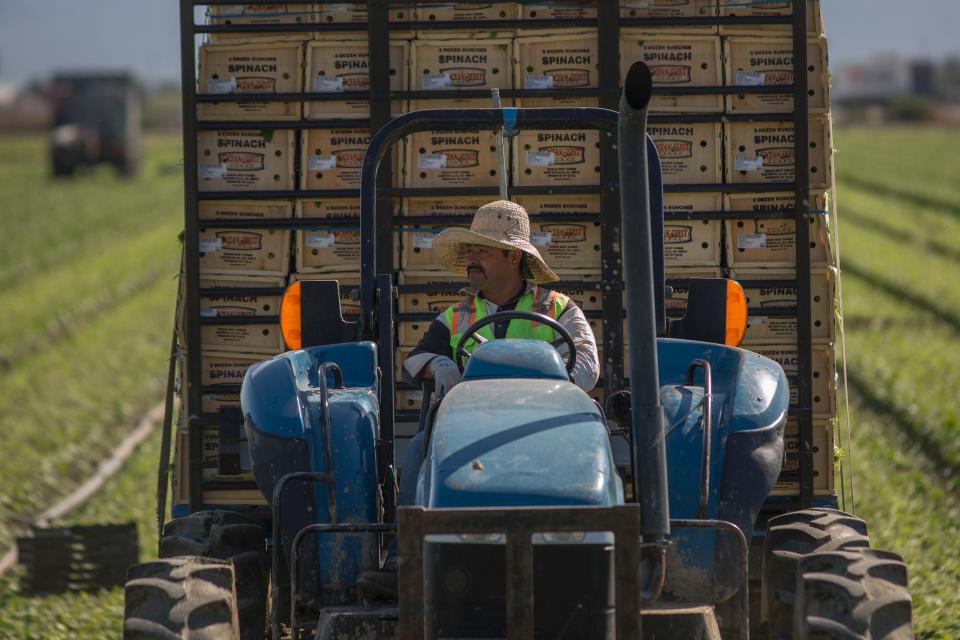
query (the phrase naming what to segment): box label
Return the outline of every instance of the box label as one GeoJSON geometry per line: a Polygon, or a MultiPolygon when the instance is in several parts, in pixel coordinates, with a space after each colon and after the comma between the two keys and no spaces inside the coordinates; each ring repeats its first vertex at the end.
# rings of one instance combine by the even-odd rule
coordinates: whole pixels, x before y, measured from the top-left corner
{"type": "Polygon", "coordinates": [[[529,89],[552,89],[554,86],[554,77],[551,75],[543,75],[541,76],[525,75],[524,88],[529,89]]]}
{"type": "Polygon", "coordinates": [[[764,86],[766,82],[766,73],[762,72],[755,72],[738,69],[736,76],[736,84],[739,86],[764,86]]]}
{"type": "Polygon", "coordinates": [[[553,166],[556,162],[556,156],[554,152],[539,150],[527,150],[527,164],[531,166],[553,166]]]}
{"type": "Polygon", "coordinates": [[[306,232],[306,245],[310,248],[328,248],[336,246],[336,236],[331,233],[316,233],[306,232]]]}
{"type": "Polygon", "coordinates": [[[744,233],[739,235],[738,240],[738,249],[759,249],[766,248],[766,234],[763,233],[749,234],[744,233]]]}
{"type": "Polygon", "coordinates": [[[313,155],[308,157],[308,169],[312,171],[327,170],[335,169],[337,166],[337,159],[336,155],[313,155]]]}
{"type": "Polygon", "coordinates": [[[222,248],[222,241],[218,236],[217,238],[207,239],[201,239],[199,243],[199,252],[208,253],[220,251],[222,248]]]}
{"type": "Polygon", "coordinates": [[[735,169],[738,171],[758,171],[763,169],[764,163],[764,158],[761,156],[736,156],[734,160],[735,169]]]}
{"type": "Polygon", "coordinates": [[[315,92],[332,93],[344,92],[344,77],[336,77],[318,76],[314,78],[313,88],[315,92]]]}
{"type": "Polygon", "coordinates": [[[208,93],[213,94],[227,94],[236,92],[237,88],[237,81],[235,77],[228,77],[230,78],[216,79],[210,79],[208,82],[208,93]]]}
{"type": "Polygon", "coordinates": [[[447,155],[442,153],[418,153],[418,168],[423,169],[443,169],[447,167],[447,155]]]}
{"type": "Polygon", "coordinates": [[[227,174],[228,169],[226,164],[220,163],[218,164],[200,164],[198,167],[198,173],[200,178],[224,178],[227,174]]]}
{"type": "Polygon", "coordinates": [[[422,85],[424,90],[431,90],[444,89],[453,86],[450,74],[447,72],[440,72],[442,73],[428,74],[423,75],[422,85]]]}
{"type": "Polygon", "coordinates": [[[552,240],[552,233],[547,231],[540,231],[538,232],[531,232],[531,244],[537,247],[545,247],[550,245],[552,240]]]}
{"type": "Polygon", "coordinates": [[[419,233],[413,235],[413,243],[415,248],[422,249],[431,249],[435,235],[433,234],[425,234],[419,233]]]}

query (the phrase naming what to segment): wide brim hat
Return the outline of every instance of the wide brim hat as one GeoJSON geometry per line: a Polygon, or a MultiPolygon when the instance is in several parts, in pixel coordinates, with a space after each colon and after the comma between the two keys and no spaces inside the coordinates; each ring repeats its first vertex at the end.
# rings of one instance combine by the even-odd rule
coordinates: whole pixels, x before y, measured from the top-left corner
{"type": "Polygon", "coordinates": [[[525,262],[534,283],[556,282],[560,279],[546,264],[536,247],[531,244],[529,218],[526,210],[518,204],[505,200],[498,200],[482,206],[476,211],[470,229],[450,228],[439,233],[432,242],[432,249],[438,261],[449,270],[461,276],[466,276],[467,252],[467,245],[480,245],[510,250],[519,249],[526,254],[525,262]]]}

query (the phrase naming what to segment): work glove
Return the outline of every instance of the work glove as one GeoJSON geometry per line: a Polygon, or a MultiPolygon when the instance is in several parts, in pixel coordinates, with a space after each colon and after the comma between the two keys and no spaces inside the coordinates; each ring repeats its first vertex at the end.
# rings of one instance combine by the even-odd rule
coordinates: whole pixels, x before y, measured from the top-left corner
{"type": "Polygon", "coordinates": [[[463,379],[455,363],[450,359],[443,356],[439,356],[431,361],[431,367],[434,380],[436,397],[439,399],[443,398],[449,391],[452,388],[463,379]]]}

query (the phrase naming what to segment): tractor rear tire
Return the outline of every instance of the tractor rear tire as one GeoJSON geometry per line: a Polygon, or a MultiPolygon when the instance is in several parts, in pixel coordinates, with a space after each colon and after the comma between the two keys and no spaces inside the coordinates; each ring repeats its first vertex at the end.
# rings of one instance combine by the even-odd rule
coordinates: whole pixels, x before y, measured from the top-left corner
{"type": "Polygon", "coordinates": [[[837,510],[825,508],[813,508],[787,513],[769,520],[763,555],[761,609],[761,618],[767,629],[767,637],[776,640],[793,637],[794,608],[800,561],[805,555],[817,552],[870,547],[866,523],[861,519],[837,510]]]}
{"type": "Polygon", "coordinates": [[[267,582],[269,570],[264,533],[260,525],[240,513],[228,511],[201,511],[185,517],[175,518],[165,525],[160,544],[160,557],[189,556],[200,556],[231,561],[234,568],[241,640],[263,640],[266,633],[267,582]]]}
{"type": "Polygon", "coordinates": [[[876,640],[910,640],[914,637],[912,629],[912,603],[907,587],[907,569],[901,557],[893,553],[861,548],[844,551],[819,552],[807,555],[800,561],[794,624],[795,637],[800,639],[849,638],[876,640]]]}
{"type": "Polygon", "coordinates": [[[239,629],[233,568],[229,561],[195,557],[179,557],[162,559],[132,566],[128,571],[125,593],[123,640],[201,640],[238,639],[239,629]]]}

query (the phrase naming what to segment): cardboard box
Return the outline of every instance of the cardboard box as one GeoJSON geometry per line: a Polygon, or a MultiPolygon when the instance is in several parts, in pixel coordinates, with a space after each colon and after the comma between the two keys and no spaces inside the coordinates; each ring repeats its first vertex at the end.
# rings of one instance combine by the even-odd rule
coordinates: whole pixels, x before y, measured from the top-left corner
{"type": "Polygon", "coordinates": [[[490,202],[493,198],[484,196],[478,197],[438,198],[403,198],[400,216],[407,216],[456,215],[473,216],[478,208],[490,202]]]}
{"type": "MultiPolygon", "coordinates": [[[[720,267],[714,268],[672,267],[666,270],[665,277],[668,286],[672,287],[673,291],[672,296],[665,300],[665,309],[668,317],[682,318],[686,312],[689,289],[687,282],[690,278],[719,278],[723,276],[720,267]]],[[[630,293],[625,291],[625,295],[630,293]]]]}
{"type": "Polygon", "coordinates": [[[245,372],[250,366],[268,358],[261,354],[245,354],[215,349],[203,349],[201,353],[201,386],[226,385],[238,385],[242,383],[245,372]]]}
{"type": "MultiPolygon", "coordinates": [[[[836,374],[835,357],[833,345],[813,345],[811,354],[813,399],[812,406],[814,416],[831,417],[836,416],[836,374]]],[[[752,344],[744,347],[778,362],[785,370],[790,388],[790,406],[796,405],[798,401],[797,379],[799,358],[796,345],[777,344],[773,345],[752,344]]]]}
{"type": "Polygon", "coordinates": [[[341,129],[310,129],[302,132],[301,168],[301,188],[309,190],[316,189],[340,189],[359,188],[363,161],[371,137],[369,129],[353,128],[341,129]]]}
{"type": "Polygon", "coordinates": [[[210,414],[215,414],[219,412],[221,408],[241,408],[240,393],[215,393],[211,394],[201,394],[201,409],[203,413],[210,414]]]}
{"type": "Polygon", "coordinates": [[[710,113],[723,111],[723,95],[670,95],[669,91],[674,88],[697,87],[721,87],[723,83],[720,37],[711,35],[675,35],[663,32],[655,33],[633,29],[623,29],[620,38],[620,80],[622,84],[631,65],[637,61],[645,61],[650,68],[655,87],[650,109],[652,113],[661,112],[685,112],[710,113]]]}
{"type": "Polygon", "coordinates": [[[574,273],[586,271],[599,272],[601,264],[600,256],[601,240],[599,216],[600,206],[600,196],[522,196],[515,199],[533,216],[548,214],[558,218],[550,221],[537,221],[535,217],[531,220],[531,242],[539,251],[545,262],[558,274],[574,273]],[[595,221],[577,220],[566,221],[561,218],[574,214],[595,216],[595,221]]]}
{"type": "Polygon", "coordinates": [[[514,186],[595,185],[599,184],[600,174],[599,130],[525,130],[518,133],[514,140],[513,179],[514,186]]]}
{"type": "Polygon", "coordinates": [[[412,43],[412,62],[411,89],[419,90],[488,89],[492,88],[513,89],[511,68],[512,56],[512,40],[494,37],[494,39],[428,40],[417,40],[412,43]]]}
{"type": "MultiPolygon", "coordinates": [[[[597,45],[597,30],[559,35],[518,37],[515,42],[517,61],[515,69],[515,82],[520,89],[582,89],[599,87],[599,63],[597,45]]],[[[550,97],[546,98],[524,98],[520,100],[521,107],[599,106],[598,98],[566,97],[550,97]]]]}
{"type": "Polygon", "coordinates": [[[285,347],[279,323],[275,322],[251,324],[201,324],[201,343],[205,349],[215,349],[219,351],[233,353],[274,355],[284,351],[285,347]]]}
{"type": "MultiPolygon", "coordinates": [[[[598,311],[602,309],[602,292],[598,289],[590,287],[562,286],[558,283],[551,283],[548,287],[569,296],[583,311],[598,311]]],[[[579,272],[561,275],[561,281],[570,283],[579,282],[598,282],[602,279],[600,273],[590,273],[579,272]]]]}
{"type": "Polygon", "coordinates": [[[648,127],[648,133],[654,141],[660,156],[663,179],[665,184],[718,183],[722,181],[721,156],[721,125],[717,123],[689,123],[685,124],[674,124],[652,125],[648,127]]]}
{"type": "Polygon", "coordinates": [[[517,2],[474,3],[464,2],[451,2],[447,3],[432,3],[427,6],[418,6],[416,10],[416,20],[422,22],[446,22],[500,20],[510,20],[517,19],[519,15],[519,8],[517,2]]]}
{"type": "Polygon", "coordinates": [[[404,225],[397,234],[400,247],[400,267],[406,271],[436,271],[453,276],[454,274],[447,272],[435,256],[432,249],[433,240],[442,229],[455,227],[468,228],[470,224],[447,225],[439,226],[419,225],[404,225]]]}
{"type": "Polygon", "coordinates": [[[225,276],[201,277],[199,282],[200,290],[200,313],[202,317],[270,316],[279,316],[282,292],[286,285],[286,279],[281,277],[233,276],[225,276]],[[210,289],[277,289],[277,293],[253,293],[245,292],[210,294],[203,291],[210,289]]]}
{"type": "MultiPolygon", "coordinates": [[[[286,281],[283,277],[231,275],[202,276],[199,281],[200,293],[200,316],[205,318],[224,316],[275,316],[279,314],[281,296],[286,281]],[[225,294],[212,294],[205,291],[212,289],[252,289],[276,289],[275,293],[267,294],[253,294],[243,291],[225,294]]],[[[182,345],[186,343],[186,311],[185,300],[186,294],[185,273],[181,272],[178,292],[176,314],[176,326],[178,337],[182,345]]]]}
{"type": "MultiPolygon", "coordinates": [[[[275,43],[270,44],[222,45],[204,45],[200,47],[199,66],[199,92],[203,94],[225,94],[242,93],[259,94],[296,93],[303,90],[302,78],[303,47],[298,43],[275,43]]],[[[223,120],[245,120],[258,119],[281,120],[295,120],[301,117],[301,102],[265,102],[198,103],[198,115],[203,118],[217,118],[223,120]]]]}
{"type": "MultiPolygon", "coordinates": [[[[688,266],[720,266],[721,252],[721,232],[722,222],[718,220],[677,220],[665,219],[664,224],[664,260],[666,268],[688,266]]],[[[706,193],[672,193],[664,195],[664,214],[722,211],[722,194],[706,193]]]]}
{"type": "Polygon", "coordinates": [[[527,4],[521,4],[521,18],[534,20],[541,19],[590,19],[598,17],[596,3],[590,2],[561,2],[557,3],[527,4]]]}
{"type": "Polygon", "coordinates": [[[213,274],[273,275],[284,276],[289,272],[290,244],[290,232],[278,229],[252,228],[248,229],[220,228],[204,228],[203,220],[272,219],[287,219],[292,217],[292,204],[285,201],[202,201],[198,204],[200,221],[199,236],[199,256],[201,276],[213,274]]]}
{"type": "MultiPolygon", "coordinates": [[[[712,17],[718,15],[716,0],[620,0],[620,16],[626,18],[665,18],[688,17],[712,17]]],[[[683,27],[683,31],[687,32],[716,31],[715,27],[683,27]]]]}
{"type": "MultiPolygon", "coordinates": [[[[222,483],[237,482],[239,486],[245,486],[254,479],[251,470],[234,475],[220,474],[218,469],[219,447],[218,427],[203,427],[202,439],[204,468],[202,472],[203,481],[208,482],[216,481],[222,483]]],[[[189,433],[184,429],[179,429],[176,434],[174,445],[174,455],[176,460],[172,482],[173,504],[189,504],[189,433]]],[[[237,488],[222,488],[215,490],[207,490],[203,492],[203,500],[205,504],[238,505],[267,505],[266,500],[259,489],[237,488]]]]}
{"type": "Polygon", "coordinates": [[[297,273],[360,272],[360,235],[358,218],[355,225],[346,227],[338,225],[316,228],[297,232],[297,273]]]}
{"type": "MultiPolygon", "coordinates": [[[[796,176],[795,171],[794,127],[793,122],[729,122],[724,124],[726,141],[726,179],[727,183],[793,182],[796,176]]],[[[809,176],[811,189],[822,190],[832,187],[832,139],[831,122],[829,116],[812,116],[809,121],[809,176]]]]}
{"type": "Polygon", "coordinates": [[[327,218],[336,223],[303,229],[295,232],[294,250],[296,257],[296,271],[301,274],[331,272],[360,272],[360,206],[359,199],[353,198],[313,200],[301,200],[297,209],[297,218],[327,218]],[[342,220],[350,220],[351,224],[338,224],[342,220]]]}
{"type": "Polygon", "coordinates": [[[343,272],[315,273],[291,273],[290,278],[290,283],[307,280],[315,281],[320,280],[328,281],[333,280],[339,282],[341,315],[344,320],[355,321],[360,314],[360,304],[358,294],[360,279],[359,271],[345,271],[343,272]]]}
{"type": "MultiPolygon", "coordinates": [[[[796,316],[767,316],[766,311],[773,309],[797,309],[797,287],[772,287],[763,285],[764,281],[793,280],[797,277],[794,269],[737,269],[731,271],[730,277],[743,284],[748,305],[747,329],[743,340],[743,344],[797,344],[798,320],[796,316]]],[[[813,342],[819,344],[832,343],[835,337],[835,272],[831,267],[812,270],[810,274],[811,284],[811,334],[813,342]]]]}
{"type": "MultiPolygon", "coordinates": [[[[324,3],[316,4],[317,21],[321,23],[348,23],[357,24],[360,29],[365,30],[369,19],[367,3],[324,3]]],[[[414,19],[413,7],[408,5],[398,5],[394,7],[388,7],[388,21],[393,22],[408,22],[414,19]]]]}
{"type": "Polygon", "coordinates": [[[430,318],[412,320],[400,319],[398,323],[399,344],[403,346],[415,346],[435,316],[443,312],[450,306],[463,300],[466,294],[464,290],[467,284],[463,279],[451,274],[440,272],[436,273],[401,273],[399,280],[401,287],[411,285],[434,288],[430,291],[404,292],[399,293],[399,314],[430,314],[430,318]]]}
{"type": "Polygon", "coordinates": [[[465,289],[467,283],[465,279],[452,274],[429,272],[411,272],[400,274],[398,284],[402,286],[411,285],[434,288],[430,291],[422,292],[400,292],[399,297],[399,313],[425,313],[438,314],[442,312],[449,306],[462,300],[466,294],[465,289]]]}
{"type": "MultiPolygon", "coordinates": [[[[794,219],[745,218],[726,221],[726,252],[728,263],[733,267],[796,267],[796,225],[794,219]]],[[[830,266],[834,263],[830,243],[828,194],[824,192],[810,193],[810,208],[816,212],[810,215],[810,265],[815,266],[830,266]]],[[[726,198],[726,207],[728,211],[772,212],[793,210],[795,203],[794,193],[729,194],[726,198]]]]}
{"type": "Polygon", "coordinates": [[[199,237],[200,274],[267,275],[285,276],[290,270],[290,232],[279,229],[252,229],[243,227],[243,220],[283,219],[293,217],[293,207],[289,202],[275,201],[204,201],[199,203],[200,224],[199,237]],[[203,220],[237,220],[237,228],[208,228],[203,226],[203,220]]]}
{"type": "MultiPolygon", "coordinates": [[[[348,91],[370,91],[368,41],[364,40],[342,41],[327,40],[311,42],[306,45],[306,90],[310,92],[337,93],[348,91]]],[[[309,119],[346,118],[369,118],[369,99],[356,99],[347,101],[309,101],[304,104],[304,118],[309,119]]],[[[408,89],[409,62],[409,43],[402,40],[392,40],[389,47],[390,91],[404,91],[408,89]]],[[[391,110],[396,114],[406,110],[402,101],[392,101],[391,110]]]]}
{"type": "MultiPolygon", "coordinates": [[[[245,4],[241,5],[214,5],[206,7],[211,25],[259,25],[294,24],[313,24],[317,22],[318,16],[315,5],[311,4],[245,4]]],[[[286,34],[224,33],[211,34],[212,41],[217,42],[253,41],[280,40],[306,40],[310,36],[305,32],[300,34],[286,34]]]]}
{"type": "MultiPolygon", "coordinates": [[[[436,132],[418,132],[407,137],[407,152],[405,182],[407,187],[420,187],[495,186],[499,185],[496,137],[492,130],[476,131],[436,132]]],[[[453,105],[446,101],[440,102],[432,101],[428,103],[416,103],[412,108],[445,108],[453,105]]],[[[490,106],[486,102],[481,106],[490,106]]]]}
{"type": "MultiPolygon", "coordinates": [[[[719,0],[720,16],[773,16],[792,15],[794,0],[719,0]]],[[[783,25],[724,25],[720,27],[720,33],[724,35],[740,34],[751,35],[762,33],[792,32],[792,24],[783,25]]],[[[824,33],[823,23],[819,0],[807,0],[807,34],[815,36],[824,33]]]]}
{"type": "Polygon", "coordinates": [[[395,398],[395,410],[416,411],[420,410],[423,398],[423,391],[419,389],[417,390],[397,390],[395,398]]]}
{"type": "MultiPolygon", "coordinates": [[[[726,84],[733,86],[781,86],[793,84],[793,44],[790,38],[732,37],[725,39],[724,49],[726,84]]],[[[808,39],[807,49],[808,65],[808,111],[812,113],[825,113],[830,106],[827,42],[825,37],[808,39]]],[[[730,94],[726,97],[728,113],[784,113],[794,111],[793,95],[788,94],[744,94],[730,94]]]]}
{"type": "MultiPolygon", "coordinates": [[[[279,323],[275,320],[252,324],[214,324],[202,323],[200,329],[200,341],[204,350],[210,349],[225,353],[274,355],[285,350],[279,323]]],[[[261,315],[256,307],[248,302],[242,302],[256,296],[219,296],[221,302],[216,302],[207,297],[201,311],[201,317],[208,318],[255,317],[261,315]]],[[[279,314],[279,304],[275,313],[279,314]]]]}
{"type": "Polygon", "coordinates": [[[288,130],[260,131],[256,130],[197,131],[198,147],[198,190],[206,191],[292,190],[294,186],[294,131],[288,130]]]}
{"type": "MultiPolygon", "coordinates": [[[[835,489],[834,472],[834,426],[832,420],[813,420],[813,476],[814,494],[819,495],[832,495],[835,489]]],[[[785,453],[780,475],[770,495],[797,495],[800,489],[799,464],[800,441],[799,436],[799,420],[788,418],[784,435],[785,453]]]]}

